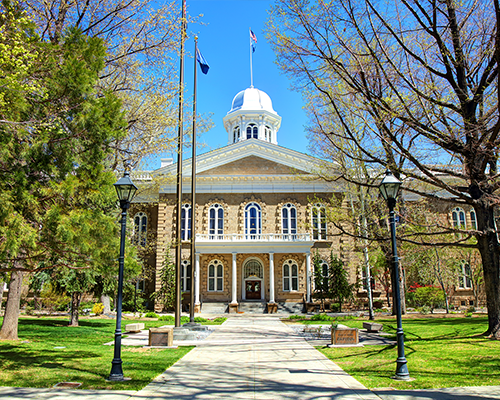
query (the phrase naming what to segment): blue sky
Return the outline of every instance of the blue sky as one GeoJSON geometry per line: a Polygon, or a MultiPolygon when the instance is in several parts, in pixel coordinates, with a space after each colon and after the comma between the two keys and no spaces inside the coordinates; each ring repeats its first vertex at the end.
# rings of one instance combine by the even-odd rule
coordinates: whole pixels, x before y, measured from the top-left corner
{"type": "MultiPolygon", "coordinates": [[[[275,56],[263,33],[268,15],[267,11],[273,2],[269,0],[187,0],[188,15],[195,16],[202,14],[199,20],[205,25],[191,23],[188,27],[189,38],[186,42],[186,50],[191,56],[194,51],[194,36],[198,34],[198,46],[210,66],[208,74],[204,76],[198,68],[197,108],[199,114],[212,114],[213,128],[208,132],[202,134],[198,140],[206,145],[202,152],[227,145],[227,134],[222,123],[222,119],[230,109],[233,98],[240,91],[250,87],[250,67],[249,28],[251,27],[258,40],[256,51],[253,55],[253,82],[255,87],[265,92],[271,97],[275,111],[282,117],[282,123],[278,135],[278,145],[306,153],[308,144],[304,129],[307,119],[302,107],[303,103],[299,93],[291,90],[288,78],[284,76],[274,62],[275,56]]],[[[192,97],[193,79],[193,57],[185,57],[185,83],[188,91],[187,96],[192,97]]],[[[158,158],[156,167],[160,167],[158,158]]],[[[179,12],[181,4],[179,0],[179,12]]]]}

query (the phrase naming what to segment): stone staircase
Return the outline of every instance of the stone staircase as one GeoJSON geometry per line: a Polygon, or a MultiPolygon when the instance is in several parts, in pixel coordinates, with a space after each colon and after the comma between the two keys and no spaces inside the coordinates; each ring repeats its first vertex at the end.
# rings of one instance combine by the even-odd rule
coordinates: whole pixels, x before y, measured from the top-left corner
{"type": "Polygon", "coordinates": [[[304,303],[302,302],[278,302],[278,313],[297,314],[305,313],[304,312],[304,303]]]}
{"type": "Polygon", "coordinates": [[[203,302],[201,306],[201,313],[216,314],[224,314],[228,312],[228,304],[223,302],[203,302]]]}
{"type": "Polygon", "coordinates": [[[264,301],[241,301],[238,306],[238,311],[250,314],[262,314],[266,312],[266,304],[268,304],[264,301]]]}

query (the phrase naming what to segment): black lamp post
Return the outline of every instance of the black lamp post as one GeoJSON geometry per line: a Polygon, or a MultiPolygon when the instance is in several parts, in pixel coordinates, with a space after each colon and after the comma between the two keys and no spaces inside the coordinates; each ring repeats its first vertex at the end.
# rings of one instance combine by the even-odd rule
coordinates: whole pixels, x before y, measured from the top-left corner
{"type": "Polygon", "coordinates": [[[381,193],[383,197],[387,202],[389,209],[389,221],[392,243],[393,265],[395,281],[395,302],[397,318],[397,342],[398,354],[396,372],[394,379],[401,380],[410,380],[404,349],[404,335],[402,327],[401,304],[399,277],[399,265],[397,253],[395,219],[394,209],[401,183],[388,169],[379,187],[381,193]]]}
{"type": "Polygon", "coordinates": [[[125,236],[126,236],[126,223],[127,211],[134,196],[137,188],[131,180],[128,172],[125,172],[123,177],[121,178],[114,184],[120,204],[122,210],[121,229],[120,252],[119,257],[119,274],[117,300],[117,311],[114,350],[114,357],[112,361],[112,368],[108,380],[113,381],[121,381],[126,380],[123,375],[121,355],[121,338],[122,334],[121,329],[122,303],[123,282],[124,270],[125,236]]]}

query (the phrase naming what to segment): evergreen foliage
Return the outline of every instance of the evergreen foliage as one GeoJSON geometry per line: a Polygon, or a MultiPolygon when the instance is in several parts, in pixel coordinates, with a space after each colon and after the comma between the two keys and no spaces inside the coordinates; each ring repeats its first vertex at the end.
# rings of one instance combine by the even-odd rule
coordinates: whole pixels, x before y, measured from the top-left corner
{"type": "Polygon", "coordinates": [[[328,287],[329,297],[331,298],[339,304],[339,311],[341,311],[344,302],[351,299],[354,297],[354,291],[356,287],[355,283],[351,284],[348,280],[348,275],[342,260],[336,256],[334,256],[332,251],[330,258],[328,282],[328,287]]]}
{"type": "Polygon", "coordinates": [[[172,260],[169,253],[170,246],[167,244],[167,248],[164,261],[161,269],[159,275],[160,287],[157,291],[153,293],[153,297],[156,302],[162,304],[164,310],[170,310],[174,308],[175,302],[175,265],[172,260]]]}

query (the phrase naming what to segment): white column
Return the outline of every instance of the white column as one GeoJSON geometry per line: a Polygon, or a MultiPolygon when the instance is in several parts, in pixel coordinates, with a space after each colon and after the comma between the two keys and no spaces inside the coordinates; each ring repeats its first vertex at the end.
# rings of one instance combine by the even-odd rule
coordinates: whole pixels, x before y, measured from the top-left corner
{"type": "Polygon", "coordinates": [[[312,284],[311,275],[311,255],[309,251],[307,254],[306,252],[306,300],[309,304],[311,301],[311,282],[312,284]]]}
{"type": "Polygon", "coordinates": [[[232,253],[232,299],[231,303],[233,304],[237,304],[237,268],[236,257],[237,253],[232,253]]]}
{"type": "Polygon", "coordinates": [[[270,297],[269,302],[271,303],[275,303],[275,295],[274,274],[274,253],[269,253],[269,279],[270,293],[270,297]]]}
{"type": "Polygon", "coordinates": [[[199,305],[200,303],[200,253],[196,253],[195,266],[195,272],[194,276],[195,282],[195,305],[199,305]]]}

